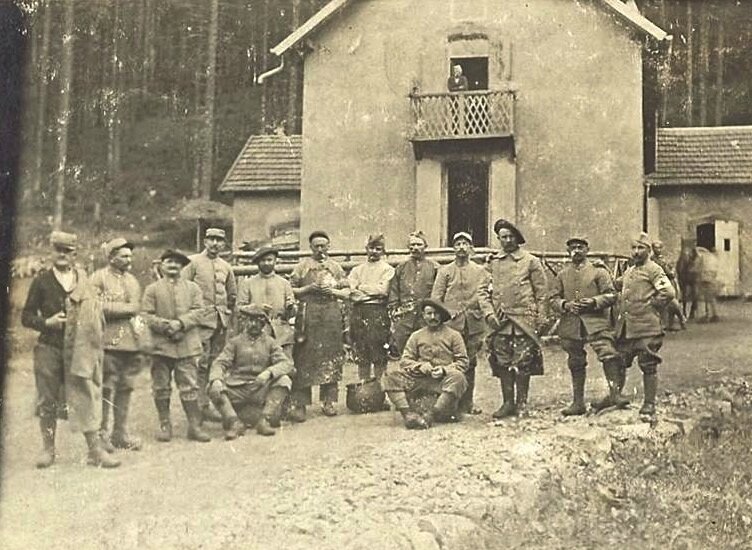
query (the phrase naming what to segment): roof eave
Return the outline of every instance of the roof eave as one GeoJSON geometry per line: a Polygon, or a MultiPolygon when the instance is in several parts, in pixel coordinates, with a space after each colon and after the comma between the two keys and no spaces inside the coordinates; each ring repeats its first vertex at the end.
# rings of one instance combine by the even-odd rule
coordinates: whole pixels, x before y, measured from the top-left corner
{"type": "Polygon", "coordinates": [[[241,193],[246,194],[263,193],[272,191],[293,192],[299,192],[301,188],[300,185],[282,185],[264,186],[242,187],[238,186],[234,188],[230,185],[226,186],[222,186],[217,190],[222,193],[231,193],[236,194],[241,193]]]}
{"type": "Polygon", "coordinates": [[[625,4],[619,0],[599,0],[606,6],[624,22],[631,27],[649,37],[659,42],[666,40],[671,40],[672,36],[645,17],[634,7],[625,4]]]}
{"type": "Polygon", "coordinates": [[[298,28],[269,51],[277,56],[281,56],[304,38],[308,34],[327,21],[341,9],[353,0],[332,0],[317,12],[298,28]]]}

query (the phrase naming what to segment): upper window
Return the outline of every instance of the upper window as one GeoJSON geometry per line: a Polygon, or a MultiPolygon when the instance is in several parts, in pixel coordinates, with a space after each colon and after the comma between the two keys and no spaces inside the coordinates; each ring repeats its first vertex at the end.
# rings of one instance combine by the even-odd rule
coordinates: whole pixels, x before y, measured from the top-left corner
{"type": "Polygon", "coordinates": [[[468,90],[487,90],[489,82],[489,66],[488,57],[483,57],[454,57],[450,59],[449,70],[449,77],[453,75],[454,66],[459,65],[462,70],[462,74],[467,78],[468,90]]]}

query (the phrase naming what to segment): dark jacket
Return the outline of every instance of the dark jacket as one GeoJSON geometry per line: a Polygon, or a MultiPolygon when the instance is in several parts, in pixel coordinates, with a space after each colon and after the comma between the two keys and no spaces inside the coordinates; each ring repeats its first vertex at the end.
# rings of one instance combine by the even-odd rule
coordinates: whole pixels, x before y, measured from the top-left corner
{"type": "Polygon", "coordinates": [[[51,269],[44,269],[32,281],[22,313],[22,325],[39,332],[38,343],[49,345],[62,349],[64,344],[64,329],[51,329],[45,325],[45,320],[60,312],[66,311],[66,299],[69,295],[60,284],[51,269]]]}

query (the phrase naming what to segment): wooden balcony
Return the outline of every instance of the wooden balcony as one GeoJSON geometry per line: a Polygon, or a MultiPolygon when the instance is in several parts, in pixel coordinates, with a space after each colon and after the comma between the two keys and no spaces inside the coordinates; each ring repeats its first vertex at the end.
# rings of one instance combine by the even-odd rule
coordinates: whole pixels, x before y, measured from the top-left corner
{"type": "Polygon", "coordinates": [[[410,141],[423,141],[469,139],[496,138],[512,136],[514,127],[514,108],[515,92],[510,90],[503,91],[484,90],[476,91],[429,93],[417,93],[410,96],[413,125],[410,141]]]}

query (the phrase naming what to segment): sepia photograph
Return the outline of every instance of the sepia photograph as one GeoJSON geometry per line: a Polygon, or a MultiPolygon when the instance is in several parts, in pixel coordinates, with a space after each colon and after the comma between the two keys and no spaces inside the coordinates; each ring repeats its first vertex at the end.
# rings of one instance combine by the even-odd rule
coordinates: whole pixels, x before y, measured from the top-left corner
{"type": "Polygon", "coordinates": [[[0,283],[6,287],[0,301],[0,547],[5,550],[130,549],[372,550],[633,549],[688,550],[752,548],[752,1],[746,0],[0,0],[0,283]]]}

